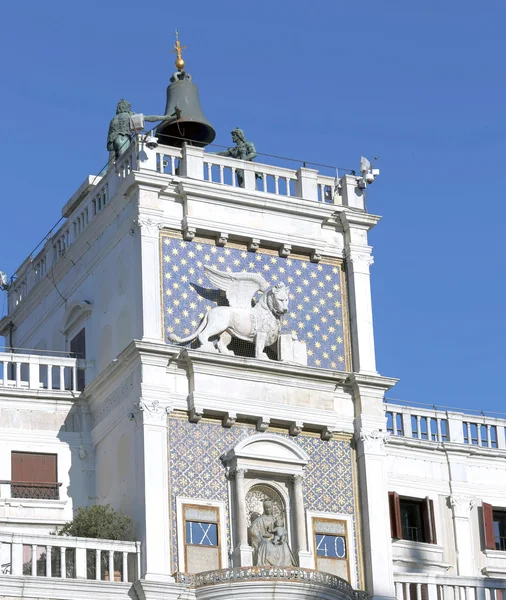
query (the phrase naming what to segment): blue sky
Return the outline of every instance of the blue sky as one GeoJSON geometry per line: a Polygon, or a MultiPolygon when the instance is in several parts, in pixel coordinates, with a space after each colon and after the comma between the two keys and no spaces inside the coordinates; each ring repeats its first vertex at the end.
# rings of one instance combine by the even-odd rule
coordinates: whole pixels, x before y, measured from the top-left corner
{"type": "Polygon", "coordinates": [[[397,0],[380,1],[242,2],[220,1],[140,4],[129,0],[78,3],[28,0],[3,6],[0,50],[3,57],[1,107],[3,137],[1,148],[3,241],[0,254],[0,269],[11,274],[60,216],[60,209],[87,175],[97,173],[107,160],[105,145],[108,124],[119,98],[126,97],[138,112],[163,113],[166,86],[173,69],[173,29],[179,28],[188,69],[199,87],[205,113],[217,131],[217,143],[229,145],[231,128],[241,126],[259,151],[356,169],[361,155],[380,155],[381,176],[369,190],[368,209],[384,218],[370,236],[376,261],[372,268],[373,301],[378,367],[381,374],[401,378],[389,395],[416,402],[506,412],[500,388],[506,330],[504,315],[505,276],[504,205],[506,120],[505,39],[506,4],[498,1],[432,0],[416,3],[397,0]]]}

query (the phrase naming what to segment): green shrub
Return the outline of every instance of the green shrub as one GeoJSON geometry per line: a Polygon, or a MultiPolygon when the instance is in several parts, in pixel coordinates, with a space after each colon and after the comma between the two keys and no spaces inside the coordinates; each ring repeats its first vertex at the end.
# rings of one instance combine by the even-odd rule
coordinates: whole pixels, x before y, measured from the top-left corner
{"type": "Polygon", "coordinates": [[[73,520],[61,527],[57,529],[57,534],[63,536],[98,538],[113,540],[134,541],[133,532],[134,524],[132,519],[123,513],[116,511],[109,505],[95,505],[89,507],[79,508],[73,520]]]}

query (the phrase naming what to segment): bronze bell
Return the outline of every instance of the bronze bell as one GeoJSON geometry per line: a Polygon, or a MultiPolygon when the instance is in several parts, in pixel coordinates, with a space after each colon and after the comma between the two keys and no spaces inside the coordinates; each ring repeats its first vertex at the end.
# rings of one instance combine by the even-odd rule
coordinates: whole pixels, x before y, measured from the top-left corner
{"type": "Polygon", "coordinates": [[[176,111],[176,106],[181,112],[181,117],[174,121],[159,124],[156,134],[161,144],[178,147],[182,147],[184,142],[194,146],[203,147],[215,140],[216,132],[204,115],[201,108],[197,86],[193,83],[191,75],[183,71],[177,71],[171,78],[171,82],[167,88],[167,101],[164,115],[173,115],[176,111]]]}

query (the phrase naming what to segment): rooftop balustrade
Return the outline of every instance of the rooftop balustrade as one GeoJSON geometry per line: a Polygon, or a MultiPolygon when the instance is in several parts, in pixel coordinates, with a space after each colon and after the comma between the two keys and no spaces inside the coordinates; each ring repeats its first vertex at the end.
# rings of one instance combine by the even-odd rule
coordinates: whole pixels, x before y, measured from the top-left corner
{"type": "Polygon", "coordinates": [[[463,577],[453,577],[407,573],[394,576],[396,596],[397,600],[496,600],[504,598],[506,591],[506,579],[463,577]]]}
{"type": "Polygon", "coordinates": [[[0,353],[0,391],[3,389],[42,390],[77,393],[82,391],[84,378],[81,373],[85,368],[85,361],[80,359],[59,356],[11,353],[0,353]]]}
{"type": "Polygon", "coordinates": [[[389,402],[385,406],[388,433],[394,437],[403,437],[440,443],[451,442],[492,449],[506,449],[506,419],[480,414],[468,414],[447,410],[405,406],[389,402]]]}
{"type": "Polygon", "coordinates": [[[141,542],[131,542],[26,533],[0,533],[0,575],[73,579],[84,579],[114,582],[135,582],[140,576],[141,542]]]}
{"type": "Polygon", "coordinates": [[[13,313],[26,299],[32,290],[66,254],[71,246],[75,245],[91,224],[101,218],[102,214],[126,179],[134,173],[183,179],[199,180],[208,184],[223,186],[249,193],[268,195],[272,198],[301,199],[321,204],[336,205],[364,210],[364,196],[358,184],[359,178],[353,175],[338,176],[337,172],[332,176],[304,166],[296,170],[257,162],[244,161],[204,151],[204,149],[187,146],[180,148],[159,145],[156,149],[149,149],[137,140],[123,155],[100,176],[89,176],[63,208],[62,215],[66,220],[47,240],[37,253],[27,258],[18,270],[16,280],[11,283],[9,290],[9,314],[13,313]]]}

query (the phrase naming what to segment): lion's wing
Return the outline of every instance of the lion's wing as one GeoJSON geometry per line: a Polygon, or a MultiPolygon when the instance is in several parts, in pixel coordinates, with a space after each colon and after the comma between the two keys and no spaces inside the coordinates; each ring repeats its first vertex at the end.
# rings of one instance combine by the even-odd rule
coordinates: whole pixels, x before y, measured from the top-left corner
{"type": "Polygon", "coordinates": [[[230,306],[238,308],[251,308],[252,299],[256,292],[261,291],[265,291],[269,288],[269,284],[261,275],[254,273],[233,273],[223,272],[208,266],[204,266],[208,278],[213,285],[225,292],[230,306]]]}

